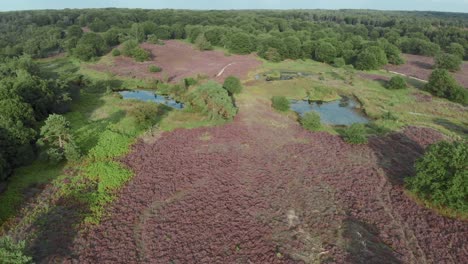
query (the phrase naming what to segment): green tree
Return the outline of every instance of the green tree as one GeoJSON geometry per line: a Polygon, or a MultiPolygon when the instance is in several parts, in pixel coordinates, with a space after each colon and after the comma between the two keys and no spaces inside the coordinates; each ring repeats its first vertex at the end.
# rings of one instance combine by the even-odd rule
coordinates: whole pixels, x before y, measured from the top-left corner
{"type": "Polygon", "coordinates": [[[445,206],[460,212],[464,213],[468,212],[468,205],[467,201],[468,193],[468,188],[467,184],[468,178],[468,142],[460,141],[451,143],[443,141],[428,147],[424,156],[417,161],[415,166],[416,170],[416,176],[406,178],[407,187],[422,198],[429,201],[438,206],[445,206]]]}
{"type": "Polygon", "coordinates": [[[109,26],[102,20],[98,18],[96,18],[89,26],[90,29],[95,32],[104,32],[108,30],[109,26]]]}
{"type": "Polygon", "coordinates": [[[315,51],[315,55],[314,57],[317,61],[329,63],[333,62],[333,61],[336,56],[336,48],[331,44],[327,42],[320,42],[317,46],[315,51]]]}
{"type": "Polygon", "coordinates": [[[247,34],[242,32],[238,32],[231,35],[228,47],[229,49],[232,53],[241,54],[247,54],[253,51],[253,44],[251,43],[251,39],[250,35],[247,34]]]}
{"type": "Polygon", "coordinates": [[[333,66],[339,68],[340,68],[346,65],[345,61],[344,59],[340,57],[341,58],[335,58],[333,61],[333,66]]]}
{"type": "Polygon", "coordinates": [[[455,55],[461,58],[464,58],[465,54],[465,49],[461,44],[457,43],[451,43],[447,49],[447,52],[451,54],[455,55]]]}
{"type": "Polygon", "coordinates": [[[307,112],[300,118],[300,122],[303,127],[308,130],[312,131],[316,131],[320,129],[321,127],[321,122],[320,115],[319,115],[315,112],[307,112]]]}
{"type": "Polygon", "coordinates": [[[286,97],[282,96],[273,96],[271,100],[272,102],[272,107],[277,110],[280,111],[284,112],[289,110],[290,108],[290,103],[288,99],[286,97]]]}
{"type": "Polygon", "coordinates": [[[388,82],[386,86],[387,89],[393,89],[391,90],[398,89],[403,89],[407,88],[407,84],[405,79],[403,77],[399,76],[393,76],[388,82]]]}
{"type": "Polygon", "coordinates": [[[439,97],[443,97],[456,102],[466,105],[468,102],[468,92],[463,88],[459,86],[455,79],[447,70],[443,69],[435,69],[431,74],[429,78],[428,82],[425,86],[425,90],[426,90],[439,97]]]}
{"type": "Polygon", "coordinates": [[[53,114],[46,119],[45,124],[41,127],[40,132],[41,138],[41,142],[48,144],[48,150],[47,152],[52,160],[56,161],[60,161],[66,156],[75,157],[78,151],[74,142],[72,138],[70,127],[70,123],[66,120],[64,116],[53,114]]]}
{"type": "Polygon", "coordinates": [[[457,55],[450,54],[446,53],[442,53],[442,54],[437,55],[435,59],[435,66],[436,68],[445,69],[454,72],[460,70],[460,67],[462,63],[462,58],[457,55]]]}
{"type": "Polygon", "coordinates": [[[71,25],[67,30],[67,35],[66,33],[67,38],[73,38],[71,37],[81,38],[83,34],[83,30],[77,25],[71,25]]]}
{"type": "Polygon", "coordinates": [[[355,65],[357,70],[371,70],[378,69],[380,65],[379,64],[375,54],[372,53],[366,50],[364,50],[357,56],[356,63],[355,65]]]}
{"type": "Polygon", "coordinates": [[[230,76],[226,78],[223,85],[224,89],[225,89],[231,94],[237,94],[241,92],[242,90],[242,85],[240,81],[237,77],[233,76],[230,76]]]}
{"type": "Polygon", "coordinates": [[[189,103],[188,105],[192,110],[197,111],[203,113],[207,115],[213,119],[224,119],[228,120],[232,119],[235,115],[237,111],[233,103],[231,98],[226,90],[219,84],[213,81],[210,81],[206,83],[199,86],[193,91],[189,94],[188,99],[189,103]]]}
{"type": "Polygon", "coordinates": [[[101,56],[108,50],[108,46],[104,40],[99,34],[93,33],[85,33],[82,38],[78,42],[76,47],[73,51],[73,54],[80,59],[85,60],[89,60],[97,56],[101,56]]]}
{"type": "Polygon", "coordinates": [[[277,49],[269,47],[267,51],[264,53],[263,57],[268,60],[274,62],[280,62],[282,59],[281,55],[278,51],[277,49]]]}
{"type": "Polygon", "coordinates": [[[199,34],[194,43],[197,48],[202,51],[208,50],[212,50],[213,48],[210,42],[206,39],[205,34],[201,33],[203,34],[199,34]]]}
{"type": "Polygon", "coordinates": [[[15,243],[9,236],[0,237],[0,262],[7,264],[26,264],[33,263],[31,258],[25,254],[25,250],[26,246],[24,241],[19,241],[21,242],[15,243]]]}

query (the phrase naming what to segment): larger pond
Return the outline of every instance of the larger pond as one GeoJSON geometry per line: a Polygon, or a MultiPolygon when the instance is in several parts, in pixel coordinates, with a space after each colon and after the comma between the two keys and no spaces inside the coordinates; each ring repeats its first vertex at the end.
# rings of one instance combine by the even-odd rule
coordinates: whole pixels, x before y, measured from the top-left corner
{"type": "Polygon", "coordinates": [[[122,91],[118,93],[125,99],[132,99],[142,101],[160,103],[158,104],[163,104],[176,109],[181,109],[184,107],[183,103],[177,101],[168,96],[158,95],[153,92],[149,91],[141,90],[135,90],[131,91],[122,91]]]}
{"type": "Polygon", "coordinates": [[[291,100],[291,109],[297,113],[302,116],[306,113],[312,111],[317,112],[320,116],[323,123],[331,125],[350,125],[356,123],[368,123],[369,121],[365,116],[359,109],[359,103],[353,99],[344,97],[340,100],[329,102],[310,102],[307,100],[291,100]]]}

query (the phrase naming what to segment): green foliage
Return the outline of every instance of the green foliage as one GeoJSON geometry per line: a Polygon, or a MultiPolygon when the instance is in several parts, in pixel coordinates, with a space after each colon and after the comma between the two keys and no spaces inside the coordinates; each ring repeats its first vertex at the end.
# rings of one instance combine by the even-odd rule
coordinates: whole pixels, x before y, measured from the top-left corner
{"type": "Polygon", "coordinates": [[[274,62],[280,62],[282,60],[282,56],[281,55],[276,48],[269,47],[267,51],[264,52],[263,57],[268,60],[274,62]]]}
{"type": "Polygon", "coordinates": [[[126,41],[122,44],[122,54],[125,56],[130,57],[133,55],[133,51],[138,47],[138,42],[135,40],[131,39],[126,41]]]}
{"type": "Polygon", "coordinates": [[[232,119],[235,115],[237,111],[230,96],[229,96],[227,91],[219,84],[212,81],[206,83],[201,85],[189,94],[188,99],[189,103],[188,105],[192,110],[200,112],[207,115],[212,119],[224,119],[228,120],[232,119]]]}
{"type": "Polygon", "coordinates": [[[195,85],[199,82],[194,78],[188,77],[189,78],[185,78],[184,81],[184,86],[187,88],[191,86],[195,85]]]}
{"type": "Polygon", "coordinates": [[[428,147],[424,156],[417,161],[415,166],[416,170],[416,176],[406,178],[407,186],[410,190],[422,198],[438,206],[448,207],[454,210],[464,213],[468,212],[468,205],[467,201],[468,193],[468,188],[467,184],[468,178],[468,142],[460,141],[451,143],[443,141],[428,147]]]}
{"type": "Polygon", "coordinates": [[[150,72],[155,73],[163,71],[161,70],[163,69],[158,66],[154,65],[150,65],[148,68],[150,72]]]}
{"type": "Polygon", "coordinates": [[[460,70],[460,67],[462,63],[462,58],[457,55],[454,55],[446,53],[442,53],[442,54],[437,55],[435,59],[435,66],[436,68],[445,69],[454,72],[460,70]]]}
{"type": "Polygon", "coordinates": [[[461,58],[464,58],[465,56],[465,49],[461,44],[457,43],[451,43],[447,49],[447,52],[451,54],[455,55],[461,58]]]}
{"type": "Polygon", "coordinates": [[[447,70],[443,69],[435,69],[431,74],[429,78],[428,82],[425,86],[426,90],[437,96],[445,98],[465,105],[468,104],[468,92],[463,88],[458,85],[455,79],[447,70]]]}
{"type": "Polygon", "coordinates": [[[401,76],[393,76],[388,82],[386,85],[386,88],[389,89],[395,90],[398,89],[406,89],[407,87],[406,79],[401,76]]]}
{"type": "Polygon", "coordinates": [[[342,59],[341,57],[339,58],[335,58],[333,61],[333,66],[339,68],[340,68],[346,65],[346,63],[343,57],[342,59]]]}
{"type": "Polygon", "coordinates": [[[121,51],[120,50],[116,48],[117,49],[113,49],[112,54],[114,56],[120,56],[121,55],[121,51]]]}
{"type": "Polygon", "coordinates": [[[337,53],[336,48],[331,44],[327,42],[320,42],[317,47],[315,51],[315,57],[314,55],[315,60],[322,62],[331,63],[332,63],[337,53]]]}
{"type": "Polygon", "coordinates": [[[147,103],[143,104],[133,108],[129,111],[129,115],[135,118],[137,123],[138,124],[142,126],[143,128],[147,128],[152,126],[156,124],[161,118],[161,117],[165,112],[165,107],[162,105],[160,105],[152,103],[147,103]]]}
{"type": "Polygon", "coordinates": [[[204,34],[200,34],[196,39],[194,44],[199,50],[203,51],[208,50],[212,50],[213,48],[211,44],[206,38],[204,34]]]}
{"type": "Polygon", "coordinates": [[[104,21],[99,18],[96,18],[89,26],[90,29],[95,32],[104,32],[108,30],[109,26],[104,21]]]}
{"type": "Polygon", "coordinates": [[[70,128],[70,123],[66,120],[64,116],[52,114],[47,119],[41,129],[40,133],[41,137],[41,141],[47,144],[48,148],[47,153],[50,159],[55,162],[59,162],[65,157],[75,161],[79,159],[80,155],[77,147],[72,138],[70,128]]]}
{"type": "Polygon", "coordinates": [[[241,54],[247,54],[253,51],[254,50],[254,46],[252,42],[251,43],[251,38],[248,34],[241,32],[237,33],[233,33],[229,38],[229,43],[228,48],[232,53],[241,54]]]}
{"type": "Polygon", "coordinates": [[[308,112],[301,117],[300,120],[301,125],[306,129],[312,131],[316,131],[320,129],[321,127],[321,122],[319,114],[318,114],[315,112],[308,112]]]}
{"type": "Polygon", "coordinates": [[[290,102],[289,101],[286,97],[282,96],[273,96],[271,100],[272,104],[272,107],[277,110],[280,111],[284,112],[289,110],[290,106],[290,102]]]}
{"type": "Polygon", "coordinates": [[[367,138],[365,126],[363,124],[359,124],[355,123],[350,126],[342,131],[342,136],[345,141],[352,144],[363,144],[367,143],[367,138]]]}
{"type": "Polygon", "coordinates": [[[88,157],[94,160],[98,160],[107,159],[124,155],[128,152],[128,146],[132,141],[132,139],[125,135],[120,133],[109,130],[105,130],[107,131],[102,132],[100,136],[97,144],[88,152],[88,157]]]}
{"type": "Polygon", "coordinates": [[[21,241],[17,243],[14,242],[11,237],[7,236],[3,236],[5,237],[0,237],[0,263],[9,264],[24,264],[33,263],[31,257],[25,255],[25,242],[21,241]]]}
{"type": "Polygon", "coordinates": [[[241,92],[242,90],[242,85],[240,81],[237,77],[233,76],[230,76],[226,78],[223,85],[224,89],[225,89],[231,94],[237,94],[241,92]]]}
{"type": "Polygon", "coordinates": [[[105,41],[100,34],[93,33],[85,33],[82,37],[78,42],[76,46],[72,51],[73,55],[82,60],[87,61],[99,56],[103,55],[107,50],[108,52],[108,47],[105,41]]]}
{"type": "Polygon", "coordinates": [[[355,65],[357,70],[370,70],[377,69],[379,68],[379,64],[375,54],[372,53],[366,50],[362,51],[357,57],[356,63],[355,65]]]}
{"type": "Polygon", "coordinates": [[[150,59],[151,53],[147,51],[140,47],[138,47],[134,49],[132,53],[132,57],[136,60],[134,61],[141,62],[146,61],[150,59]]]}
{"type": "Polygon", "coordinates": [[[327,102],[336,100],[340,99],[340,97],[335,90],[329,87],[321,85],[313,85],[307,92],[307,99],[310,101],[320,101],[327,102]]]}

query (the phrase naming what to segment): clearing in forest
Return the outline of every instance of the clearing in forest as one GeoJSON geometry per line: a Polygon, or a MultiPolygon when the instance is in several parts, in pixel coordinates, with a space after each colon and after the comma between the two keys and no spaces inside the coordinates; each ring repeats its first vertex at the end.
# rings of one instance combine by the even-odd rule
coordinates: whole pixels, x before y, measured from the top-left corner
{"type": "Polygon", "coordinates": [[[248,72],[261,65],[261,61],[253,55],[246,56],[242,55],[233,55],[227,56],[221,51],[199,51],[194,46],[184,42],[175,40],[167,40],[164,45],[158,45],[145,43],[140,46],[151,53],[153,60],[144,62],[135,62],[133,58],[122,56],[114,57],[111,63],[101,63],[91,66],[91,68],[100,71],[109,71],[120,76],[132,77],[145,79],[150,78],[162,79],[166,78],[172,83],[182,80],[183,78],[201,75],[218,81],[222,81],[228,76],[233,75],[239,78],[245,78],[248,72]],[[156,73],[151,73],[148,69],[149,65],[156,65],[162,68],[162,72],[156,73]]]}

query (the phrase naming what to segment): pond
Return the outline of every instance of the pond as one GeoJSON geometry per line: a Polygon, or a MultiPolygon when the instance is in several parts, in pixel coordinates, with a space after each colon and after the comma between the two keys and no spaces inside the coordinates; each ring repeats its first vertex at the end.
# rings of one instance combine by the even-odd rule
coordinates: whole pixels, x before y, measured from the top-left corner
{"type": "Polygon", "coordinates": [[[160,103],[158,104],[163,104],[176,109],[181,109],[184,107],[183,103],[177,101],[168,96],[158,95],[153,92],[149,91],[141,90],[135,90],[131,91],[122,91],[118,94],[122,95],[123,99],[132,99],[142,101],[160,103]]]}
{"type": "Polygon", "coordinates": [[[313,111],[317,112],[320,115],[322,123],[333,125],[350,125],[356,123],[368,123],[369,121],[362,112],[358,109],[359,103],[355,100],[344,96],[341,100],[339,100],[328,102],[310,102],[307,100],[291,100],[291,109],[296,112],[301,116],[308,112],[313,111]]]}

